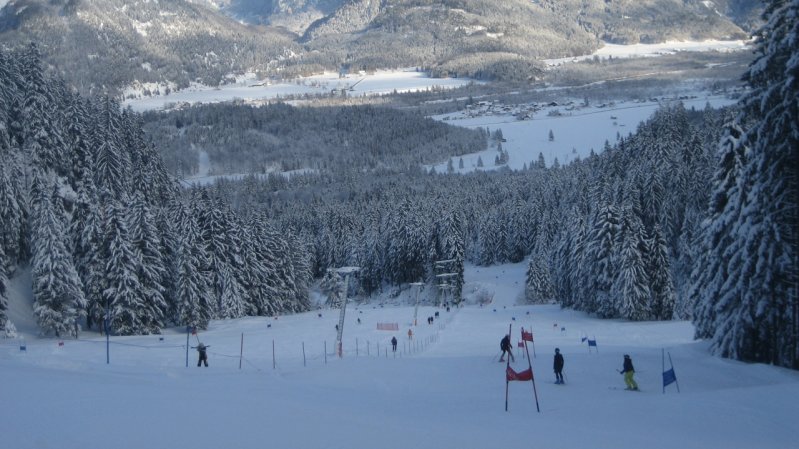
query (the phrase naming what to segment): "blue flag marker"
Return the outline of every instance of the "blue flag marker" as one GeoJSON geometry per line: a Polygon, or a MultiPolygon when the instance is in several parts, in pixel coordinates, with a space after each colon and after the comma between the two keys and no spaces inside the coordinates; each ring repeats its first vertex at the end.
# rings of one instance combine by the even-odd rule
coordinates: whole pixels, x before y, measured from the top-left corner
{"type": "Polygon", "coordinates": [[[671,384],[672,383],[676,382],[676,375],[673,368],[672,368],[664,372],[663,373],[663,387],[665,387],[671,384]]]}

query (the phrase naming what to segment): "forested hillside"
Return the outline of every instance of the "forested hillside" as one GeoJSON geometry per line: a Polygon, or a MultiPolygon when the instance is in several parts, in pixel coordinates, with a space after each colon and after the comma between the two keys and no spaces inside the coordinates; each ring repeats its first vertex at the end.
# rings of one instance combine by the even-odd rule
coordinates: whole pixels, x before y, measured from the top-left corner
{"type": "Polygon", "coordinates": [[[150,138],[159,143],[159,151],[171,173],[187,176],[196,173],[199,150],[209,154],[212,174],[259,173],[305,169],[340,172],[356,169],[371,170],[383,167],[399,168],[438,163],[452,156],[485,150],[487,142],[486,133],[448,125],[420,115],[395,109],[368,106],[348,107],[294,107],[280,103],[259,107],[229,104],[205,105],[168,113],[144,113],[144,129],[150,138]]]}
{"type": "Polygon", "coordinates": [[[43,335],[73,335],[78,327],[100,328],[105,318],[110,331],[116,334],[158,333],[164,326],[181,325],[204,327],[210,319],[295,312],[307,309],[310,276],[306,246],[291,233],[279,233],[265,220],[253,215],[244,221],[226,203],[212,200],[205,191],[185,192],[178,189],[152,145],[145,140],[138,116],[121,111],[118,103],[106,97],[83,98],[69,91],[60,78],[48,76],[41,65],[38,47],[32,44],[23,51],[0,53],[0,185],[0,327],[13,336],[14,326],[7,320],[7,281],[21,270],[31,269],[34,313],[43,335]]]}
{"type": "Polygon", "coordinates": [[[137,95],[164,94],[195,82],[216,86],[248,71],[263,77],[286,79],[324,71],[349,71],[419,67],[437,76],[456,76],[527,83],[540,77],[541,59],[589,54],[605,41],[617,43],[659,42],[667,40],[742,39],[748,35],[726,16],[727,11],[750,11],[752,2],[717,8],[712,2],[665,0],[467,0],[331,0],[264,2],[214,0],[165,2],[109,0],[14,0],[0,10],[0,41],[13,44],[39,42],[45,61],[82,92],[119,94],[131,86],[137,95]],[[261,25],[246,25],[237,18],[249,18],[261,25]]]}
{"type": "Polygon", "coordinates": [[[249,71],[272,73],[284,65],[279,61],[302,51],[285,32],[274,29],[248,27],[220,14],[204,5],[185,1],[156,2],[140,0],[83,0],[75,1],[19,0],[9,3],[0,13],[0,40],[10,45],[24,45],[31,41],[38,43],[46,65],[54,67],[67,82],[84,93],[107,93],[117,95],[127,86],[139,87],[146,92],[165,94],[174,89],[187,87],[192,81],[215,86],[226,81],[229,75],[249,71]]]}
{"type": "Polygon", "coordinates": [[[328,267],[355,265],[363,268],[360,280],[364,294],[389,286],[421,280],[433,283],[434,262],[453,258],[483,265],[531,260],[530,301],[560,300],[564,305],[610,317],[637,319],[664,319],[691,317],[691,305],[678,301],[690,276],[694,257],[692,240],[705,213],[721,125],[732,116],[730,111],[686,111],[679,103],[664,108],[634,134],[606,147],[602,153],[569,166],[546,168],[543,160],[530,161],[528,170],[454,175],[429,174],[421,170],[382,170],[376,177],[353,170],[345,173],[313,174],[292,177],[272,176],[262,181],[252,177],[240,183],[222,182],[213,189],[215,195],[239,206],[242,215],[262,211],[280,223],[281,229],[295,229],[314,245],[313,272],[320,277],[328,267]],[[658,277],[657,300],[634,298],[627,290],[619,261],[625,250],[636,250],[638,269],[651,278],[658,277]]]}

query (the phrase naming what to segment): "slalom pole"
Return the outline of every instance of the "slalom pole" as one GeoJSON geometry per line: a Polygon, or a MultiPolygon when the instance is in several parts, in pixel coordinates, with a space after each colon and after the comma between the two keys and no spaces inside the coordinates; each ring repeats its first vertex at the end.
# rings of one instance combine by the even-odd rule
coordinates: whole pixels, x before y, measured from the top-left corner
{"type": "MultiPolygon", "coordinates": [[[[505,373],[506,381],[506,385],[505,406],[505,410],[507,413],[508,409],[508,403],[509,385],[509,381],[507,375],[508,369],[510,368],[509,363],[510,365],[510,356],[511,354],[509,352],[509,356],[506,363],[506,375],[505,373]]],[[[509,324],[509,328],[508,335],[511,335],[511,332],[512,324],[513,323],[509,324]]]]}
{"type": "MultiPolygon", "coordinates": [[[[680,390],[678,381],[675,374],[675,376],[674,377],[676,386],[678,391],[679,394],[680,392],[680,390]]],[[[672,371],[674,369],[673,364],[670,353],[668,354],[671,367],[672,371]]]]}
{"type": "MultiPolygon", "coordinates": [[[[662,348],[662,368],[661,373],[665,373],[665,348],[662,348]]],[[[665,394],[665,390],[666,386],[665,384],[665,380],[664,380],[660,383],[662,383],[662,393],[665,394]]],[[[665,374],[663,378],[665,379],[665,374]]]]}
{"type": "Polygon", "coordinates": [[[189,355],[188,357],[189,352],[190,340],[190,327],[191,326],[187,325],[187,334],[186,352],[186,367],[188,367],[188,363],[189,355]]]}
{"type": "Polygon", "coordinates": [[[243,347],[244,335],[242,332],[241,336],[240,355],[240,359],[239,368],[241,371],[242,366],[243,352],[243,347]]]}
{"type": "Polygon", "coordinates": [[[529,351],[527,347],[526,340],[525,343],[525,350],[527,351],[528,363],[529,368],[532,374],[532,378],[531,380],[533,385],[533,389],[535,401],[537,409],[537,410],[540,414],[540,408],[537,394],[537,390],[535,382],[535,376],[533,372],[531,362],[529,356],[529,351]]]}

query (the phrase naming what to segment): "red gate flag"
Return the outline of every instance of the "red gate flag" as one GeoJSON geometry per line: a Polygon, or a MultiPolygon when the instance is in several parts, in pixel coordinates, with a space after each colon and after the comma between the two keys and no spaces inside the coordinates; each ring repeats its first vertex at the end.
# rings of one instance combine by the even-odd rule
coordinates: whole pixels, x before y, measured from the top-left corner
{"type": "Polygon", "coordinates": [[[517,372],[513,370],[509,365],[506,370],[506,381],[530,381],[533,379],[533,375],[532,368],[528,368],[528,369],[521,372],[517,372]]]}
{"type": "Polygon", "coordinates": [[[531,331],[529,332],[528,332],[523,329],[522,330],[522,340],[524,341],[528,341],[533,342],[533,335],[531,331]]]}

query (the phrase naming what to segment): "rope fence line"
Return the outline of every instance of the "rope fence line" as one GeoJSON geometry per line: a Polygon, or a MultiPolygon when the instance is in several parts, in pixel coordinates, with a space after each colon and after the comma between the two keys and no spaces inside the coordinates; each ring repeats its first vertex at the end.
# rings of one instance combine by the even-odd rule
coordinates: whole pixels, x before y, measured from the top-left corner
{"type": "MultiPolygon", "coordinates": [[[[226,359],[239,360],[259,372],[267,371],[262,364],[270,358],[274,358],[275,362],[273,369],[278,370],[291,367],[325,364],[339,358],[334,349],[334,344],[324,341],[323,343],[309,348],[305,341],[298,344],[296,349],[290,349],[282,345],[275,349],[269,348],[265,345],[258,351],[260,355],[257,360],[250,357],[245,357],[243,353],[235,354],[217,351],[207,350],[208,356],[226,359]]],[[[343,357],[368,358],[396,358],[409,357],[423,352],[440,339],[438,331],[431,335],[398,344],[396,352],[392,351],[392,345],[368,340],[355,339],[353,343],[345,344],[343,357]]],[[[180,363],[184,363],[184,355],[187,349],[185,344],[179,344],[147,345],[115,341],[77,339],[64,341],[67,346],[76,343],[91,345],[102,347],[102,357],[98,356],[98,360],[105,357],[106,343],[112,347],[149,350],[180,350],[180,363]]],[[[14,342],[1,342],[0,347],[11,348],[26,347],[18,351],[25,353],[43,347],[39,344],[32,347],[14,342]]],[[[190,352],[195,352],[196,347],[190,345],[190,352]]]]}
{"type": "MultiPolygon", "coordinates": [[[[334,348],[335,344],[326,340],[316,346],[309,346],[303,341],[297,344],[297,348],[288,349],[286,345],[275,346],[276,340],[268,338],[268,333],[256,332],[252,334],[259,343],[258,357],[245,357],[243,342],[240,354],[206,350],[209,355],[224,359],[239,359],[239,370],[243,363],[259,372],[268,371],[263,366],[272,358],[272,370],[293,369],[297,366],[319,365],[339,358],[334,348]]],[[[387,342],[381,345],[382,339],[375,341],[359,339],[350,340],[349,346],[345,343],[342,353],[343,357],[402,358],[420,354],[439,341],[441,331],[446,330],[446,322],[451,322],[454,314],[450,314],[447,320],[439,320],[433,333],[419,339],[415,334],[411,339],[400,339],[401,344],[397,344],[397,350],[393,352],[391,343],[387,342]]],[[[106,346],[103,351],[103,358],[106,357],[106,347],[111,346],[121,348],[181,350],[180,363],[185,363],[185,355],[189,352],[194,353],[195,346],[183,344],[168,344],[162,339],[157,344],[140,344],[102,339],[78,339],[53,340],[61,347],[75,343],[92,344],[106,346]]],[[[25,339],[0,339],[0,348],[19,348],[19,352],[26,353],[44,346],[38,344],[31,347],[26,344],[25,339]]],[[[254,352],[250,343],[249,348],[250,353],[254,352]]],[[[242,340],[246,335],[242,334],[242,340]]]]}

